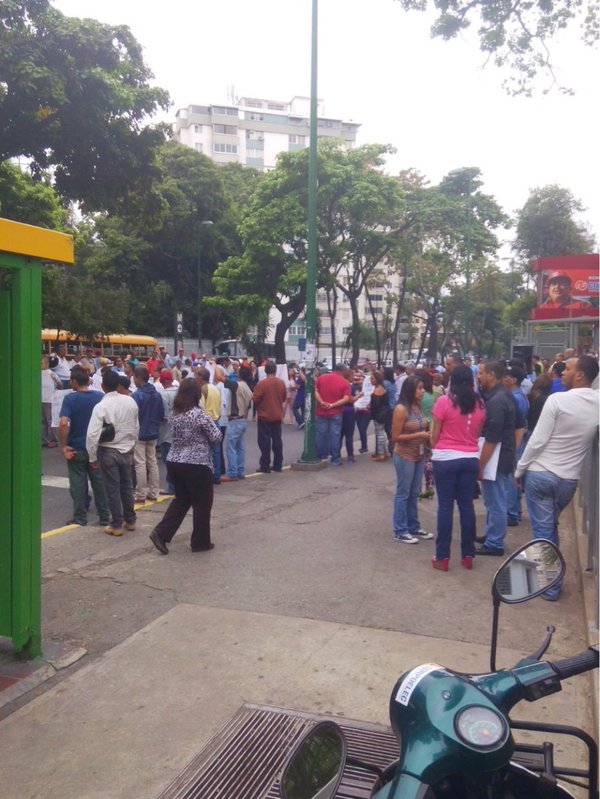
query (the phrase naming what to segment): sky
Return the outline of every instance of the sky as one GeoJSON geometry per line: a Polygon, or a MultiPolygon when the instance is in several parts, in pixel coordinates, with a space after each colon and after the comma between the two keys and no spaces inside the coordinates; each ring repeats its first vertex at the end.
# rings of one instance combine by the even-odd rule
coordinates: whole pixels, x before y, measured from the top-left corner
{"type": "MultiPolygon", "coordinates": [[[[581,218],[600,239],[600,185],[598,165],[598,52],[582,45],[575,31],[552,45],[558,79],[576,91],[572,97],[555,90],[542,94],[547,81],[541,81],[535,98],[509,97],[500,85],[507,73],[486,63],[473,33],[447,43],[430,37],[431,16],[416,12],[406,13],[395,0],[320,0],[318,93],[327,116],[361,123],[356,143],[391,143],[398,152],[387,160],[386,170],[391,174],[414,167],[435,184],[450,171],[465,166],[480,167],[485,190],[511,215],[524,205],[532,189],[554,183],[570,190],[586,209],[581,218]]],[[[156,4],[135,0],[54,0],[54,5],[69,16],[92,17],[106,23],[128,25],[144,49],[145,61],[155,75],[155,83],[168,90],[174,105],[162,118],[172,120],[177,109],[193,104],[231,103],[231,95],[258,97],[288,102],[294,95],[310,95],[311,0],[175,0],[156,4]]]]}

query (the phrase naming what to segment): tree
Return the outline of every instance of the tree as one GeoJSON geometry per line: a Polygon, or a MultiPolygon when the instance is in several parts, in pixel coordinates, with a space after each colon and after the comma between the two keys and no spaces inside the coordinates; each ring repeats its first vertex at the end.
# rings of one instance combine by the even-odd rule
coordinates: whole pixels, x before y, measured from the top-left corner
{"type": "Polygon", "coordinates": [[[62,230],[66,228],[68,214],[67,209],[61,204],[58,196],[47,179],[35,180],[16,165],[9,162],[0,163],[0,217],[32,225],[55,230],[62,230]]]}
{"type": "MultiPolygon", "coordinates": [[[[470,27],[474,20],[477,24],[480,49],[499,67],[509,67],[510,75],[503,83],[512,94],[531,94],[534,80],[539,73],[549,76],[552,86],[556,83],[550,50],[551,44],[568,26],[580,25],[584,44],[591,45],[599,39],[599,20],[597,0],[487,0],[399,0],[404,9],[425,11],[431,5],[438,15],[431,29],[432,36],[447,40],[457,37],[470,27]]],[[[562,91],[571,91],[561,86],[562,91]]]]}
{"type": "Polygon", "coordinates": [[[29,159],[32,172],[38,176],[51,166],[57,191],[64,197],[82,202],[89,208],[111,208],[135,185],[148,191],[154,172],[155,149],[165,139],[163,130],[149,125],[146,120],[159,109],[168,109],[169,101],[166,91],[148,84],[153,75],[144,64],[141,47],[126,26],[105,25],[94,20],[70,18],[53,8],[48,0],[4,0],[0,6],[0,162],[17,156],[29,159]]]}
{"type": "Polygon", "coordinates": [[[534,189],[523,207],[517,215],[516,239],[512,247],[522,260],[525,268],[529,270],[531,261],[539,258],[593,252],[594,238],[576,218],[576,214],[580,213],[583,209],[581,204],[568,189],[562,188],[557,185],[549,185],[544,187],[534,189]]]}
{"type": "MultiPolygon", "coordinates": [[[[240,324],[263,323],[272,305],[282,314],[275,332],[277,358],[285,358],[284,336],[287,330],[304,309],[306,297],[308,150],[281,154],[275,168],[259,182],[239,229],[244,253],[220,264],[215,274],[215,296],[209,301],[217,307],[237,312],[240,324]]],[[[397,221],[402,200],[402,190],[397,180],[381,174],[379,170],[388,147],[380,145],[366,145],[346,153],[338,142],[324,140],[319,143],[317,212],[318,222],[317,287],[332,289],[334,285],[348,297],[352,313],[352,330],[359,331],[358,299],[370,274],[393,245],[393,226],[397,221]]],[[[353,357],[357,358],[360,345],[356,333],[353,342],[353,357]]]]}

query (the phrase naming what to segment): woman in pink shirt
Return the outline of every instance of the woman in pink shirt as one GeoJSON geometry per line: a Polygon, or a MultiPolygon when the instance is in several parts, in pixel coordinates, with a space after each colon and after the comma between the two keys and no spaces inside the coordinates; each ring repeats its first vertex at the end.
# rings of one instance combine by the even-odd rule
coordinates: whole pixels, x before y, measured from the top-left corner
{"type": "Polygon", "coordinates": [[[479,468],[478,440],[485,418],[484,404],[474,391],[473,374],[467,366],[457,366],[451,374],[448,394],[439,398],[433,408],[433,419],[431,435],[433,473],[438,501],[436,553],[432,561],[433,568],[448,572],[452,532],[454,501],[458,505],[461,529],[461,561],[464,568],[471,569],[475,552],[476,524],[473,500],[479,468]]]}

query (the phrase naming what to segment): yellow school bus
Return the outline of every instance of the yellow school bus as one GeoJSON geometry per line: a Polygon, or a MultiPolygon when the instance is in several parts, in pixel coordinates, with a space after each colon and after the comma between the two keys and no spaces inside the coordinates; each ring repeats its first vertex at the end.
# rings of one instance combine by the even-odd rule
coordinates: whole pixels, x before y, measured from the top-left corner
{"type": "Polygon", "coordinates": [[[97,337],[91,340],[77,336],[67,331],[52,329],[43,329],[42,334],[42,353],[49,355],[58,343],[67,345],[67,358],[72,358],[77,354],[85,354],[86,348],[93,347],[95,355],[98,350],[102,355],[112,360],[116,356],[122,357],[126,354],[145,362],[158,347],[156,338],[144,335],[128,334],[114,334],[97,337]]]}

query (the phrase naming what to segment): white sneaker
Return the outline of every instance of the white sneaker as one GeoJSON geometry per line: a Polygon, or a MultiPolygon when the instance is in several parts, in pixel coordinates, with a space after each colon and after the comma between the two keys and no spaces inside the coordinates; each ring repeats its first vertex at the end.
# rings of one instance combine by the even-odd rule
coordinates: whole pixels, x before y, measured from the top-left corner
{"type": "Polygon", "coordinates": [[[395,540],[405,543],[410,544],[416,544],[420,541],[418,540],[419,539],[408,533],[403,534],[394,536],[395,540]]]}
{"type": "Polygon", "coordinates": [[[433,533],[425,531],[426,530],[420,529],[419,530],[412,533],[411,535],[418,537],[420,539],[429,540],[434,538],[434,537],[433,533]]]}

